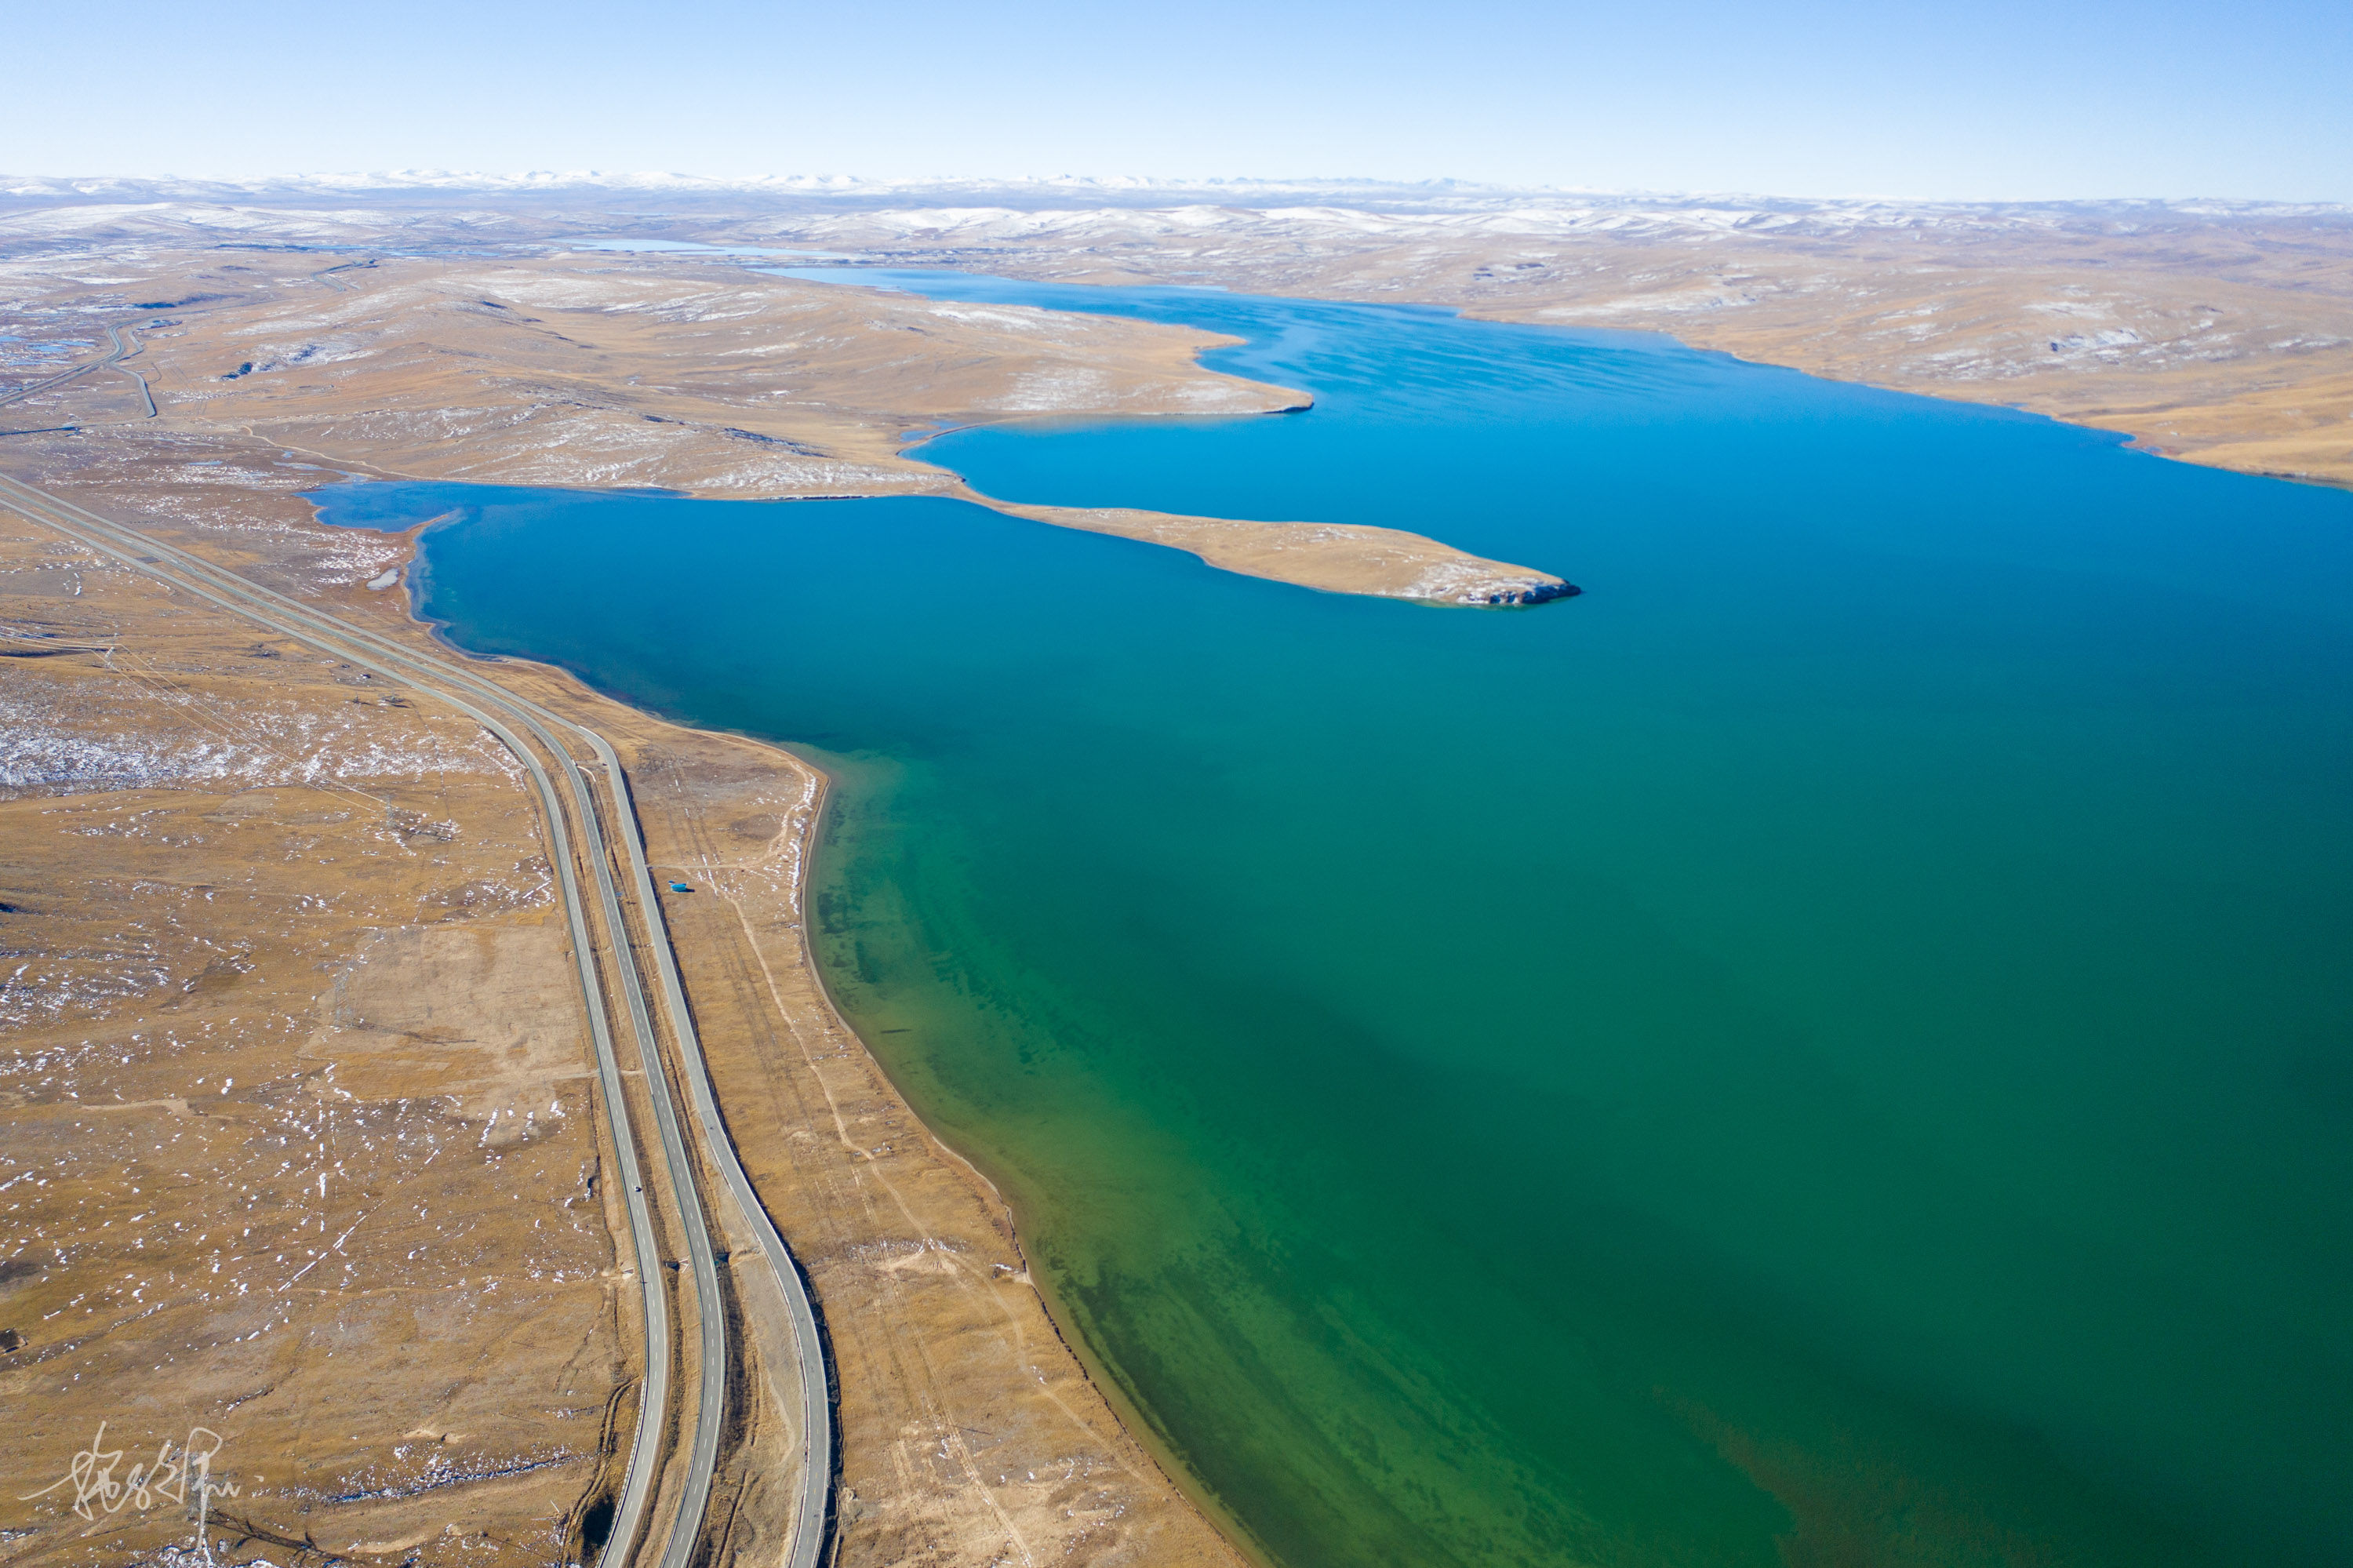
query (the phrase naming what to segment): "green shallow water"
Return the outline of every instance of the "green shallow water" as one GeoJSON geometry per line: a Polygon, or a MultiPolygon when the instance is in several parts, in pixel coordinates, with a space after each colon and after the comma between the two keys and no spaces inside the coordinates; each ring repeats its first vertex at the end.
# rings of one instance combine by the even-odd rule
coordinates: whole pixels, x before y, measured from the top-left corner
{"type": "Polygon", "coordinates": [[[929,1122],[1005,1186],[1056,1311],[1115,1394],[1261,1554],[1286,1564],[2275,1563],[2334,1562],[2353,1519],[2349,1127],[2353,1128],[2353,497],[2166,464],[2045,421],[1837,387],[1639,339],[1475,325],[1426,312],[923,275],[899,281],[945,298],[1075,305],[1209,324],[1250,340],[1212,363],[1316,392],[1314,412],[1264,420],[960,431],[929,453],[1005,497],[1403,525],[1582,582],[1587,597],[1527,611],[1463,612],[1320,595],[1217,573],[1180,555],[926,500],[761,504],[426,485],[323,492],[331,519],[370,526],[462,511],[428,536],[421,601],[464,646],[546,657],[661,712],[796,743],[836,771],[814,902],[835,994],[929,1122]]]}

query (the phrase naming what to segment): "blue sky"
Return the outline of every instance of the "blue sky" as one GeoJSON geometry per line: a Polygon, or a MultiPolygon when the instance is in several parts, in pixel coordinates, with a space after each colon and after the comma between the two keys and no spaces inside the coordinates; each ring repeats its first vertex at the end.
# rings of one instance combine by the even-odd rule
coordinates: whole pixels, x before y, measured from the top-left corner
{"type": "Polygon", "coordinates": [[[104,6],[11,6],[0,114],[0,172],[217,176],[416,167],[921,176],[1433,177],[1609,188],[1972,198],[2196,195],[2353,202],[2353,0],[2245,0],[2241,5],[2016,3],[1535,5],[1502,0],[1439,4],[941,5],[610,4],[609,0],[168,5],[117,0],[104,6]]]}

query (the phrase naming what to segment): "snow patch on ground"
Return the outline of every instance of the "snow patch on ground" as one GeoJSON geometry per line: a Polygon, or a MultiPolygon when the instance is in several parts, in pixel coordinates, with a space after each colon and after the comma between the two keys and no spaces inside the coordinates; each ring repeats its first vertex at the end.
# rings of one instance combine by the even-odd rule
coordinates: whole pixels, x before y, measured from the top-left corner
{"type": "Polygon", "coordinates": [[[334,785],[382,778],[420,782],[451,773],[496,776],[521,784],[522,775],[510,755],[486,733],[458,741],[419,726],[388,737],[375,708],[326,715],[288,704],[272,708],[221,702],[198,690],[180,692],[178,706],[203,734],[142,736],[142,719],[151,717],[153,694],[144,687],[127,688],[112,711],[83,700],[68,705],[49,683],[26,675],[0,689],[0,792],[60,794],[170,786],[237,789],[334,785]]]}

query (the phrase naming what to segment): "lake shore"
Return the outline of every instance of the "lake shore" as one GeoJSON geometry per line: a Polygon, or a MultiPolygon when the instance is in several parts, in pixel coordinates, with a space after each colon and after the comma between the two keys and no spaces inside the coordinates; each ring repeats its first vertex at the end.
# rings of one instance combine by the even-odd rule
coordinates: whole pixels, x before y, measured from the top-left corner
{"type": "Polygon", "coordinates": [[[1090,313],[962,303],[696,263],[593,254],[504,261],[405,258],[312,274],[305,259],[219,273],[215,257],[159,254],[141,256],[142,290],[204,299],[202,308],[153,315],[131,330],[141,384],[85,376],[15,406],[47,422],[122,423],[138,418],[137,389],[152,386],[157,414],[138,421],[152,437],[258,440],[324,467],[385,478],[675,492],[712,499],[769,500],[920,494],[959,495],[1046,524],[1109,533],[1190,551],[1221,567],[1314,588],[1449,603],[1519,604],[1563,595],[1553,575],[1478,557],[1406,530],[1040,507],[1022,509],[973,493],[955,474],[910,454],[911,446],[937,429],[1057,418],[1250,417],[1307,408],[1306,393],[1207,369],[1198,355],[1239,341],[1212,332],[1090,313]]]}
{"type": "Polygon", "coordinates": [[[963,209],[922,225],[849,213],[711,222],[702,232],[741,238],[796,238],[899,268],[946,267],[1050,282],[1214,287],[1257,294],[1449,308],[1474,320],[1659,333],[1691,345],[1829,378],[1958,401],[2011,407],[2131,438],[2143,449],[2186,463],[2353,488],[2353,212],[2344,209],[2119,203],[2051,204],[2043,208],[1924,207],[1907,215],[1768,202],[1733,223],[1734,211],[1570,201],[1457,215],[1304,209],[1137,214],[963,209]]]}
{"type": "MultiPolygon", "coordinates": [[[[389,1485],[354,1491],[347,1479],[387,1427],[429,1433],[434,1462],[504,1477],[462,1508],[472,1559],[502,1564],[577,1557],[632,1425],[644,1347],[617,1196],[596,1155],[603,1120],[585,1081],[585,1028],[545,900],[543,842],[525,791],[466,716],[316,659],[56,546],[33,527],[0,539],[20,623],[45,625],[53,607],[26,586],[54,581],[56,615],[101,618],[102,636],[63,635],[11,677],[18,727],[9,755],[53,758],[62,795],[18,780],[4,805],[18,825],[11,879],[42,887],[37,911],[12,892],[11,941],[56,984],[59,1017],[18,1039],[45,1060],[97,1029],[126,1060],[104,1075],[140,1093],[108,1120],[115,1135],[172,1146],[187,1176],[159,1200],[70,1176],[14,1219],[32,1237],[93,1201],[124,1231],[116,1270],[205,1280],[216,1185],[247,1181],[245,1136],[281,1114],[303,1125],[322,1070],[326,1104],[364,1129],[396,1104],[435,1139],[345,1150],[312,1200],[330,1237],[373,1211],[364,1192],[419,1187],[474,1240],[448,1247],[420,1224],[356,1227],[326,1288],[207,1308],[192,1290],[167,1292],[164,1317],[76,1330],[34,1322],[9,1345],[10,1453],[26,1476],[83,1440],[91,1411],[138,1412],[137,1379],[225,1323],[240,1330],[186,1387],[191,1418],[225,1433],[247,1495],[216,1512],[264,1540],[311,1538],[341,1553],[428,1544],[456,1503],[389,1485]],[[216,894],[179,902],[160,992],[82,972],[106,944],[88,923],[115,917],[109,877],[164,853],[158,885],[216,894]],[[478,1303],[421,1340],[384,1315],[367,1348],[337,1338],[364,1287],[389,1274],[447,1293],[478,1303]],[[450,1404],[427,1347],[450,1338],[510,1368],[450,1404]],[[206,1035],[238,1014],[262,1033],[216,1063],[210,1043],[150,1064],[150,1033],[206,1035]],[[358,747],[325,786],[305,782],[298,736],[358,747]],[[125,810],[145,826],[102,865],[73,851],[125,810]],[[417,1165],[445,1132],[491,1158],[443,1175],[417,1165]],[[280,933],[278,913],[323,881],[336,907],[280,933]],[[559,1197],[584,1170],[560,1245],[525,1192],[559,1197]],[[292,835],[309,850],[252,863],[259,834],[292,835]],[[100,755],[129,743],[143,760],[120,780],[100,755]],[[565,1422],[538,1409],[563,1393],[565,1422]]],[[[1241,1561],[1117,1418],[1053,1325],[1001,1200],[973,1168],[931,1136],[822,991],[806,943],[804,883],[825,789],[819,770],[772,745],[684,727],[598,694],[551,666],[500,659],[476,671],[610,737],[622,756],[658,880],[688,882],[665,906],[720,1101],[747,1170],[815,1288],[838,1381],[839,1563],[1033,1559],[1232,1568],[1241,1561]]],[[[216,443],[88,450],[32,479],[382,634],[450,651],[386,577],[414,577],[422,529],[387,535],[321,525],[298,493],[316,473],[216,443]]],[[[713,1499],[738,1551],[783,1542],[791,1523],[798,1375],[745,1242],[721,1272],[745,1334],[713,1499]]],[[[7,1275],[8,1324],[88,1298],[96,1283],[79,1263],[7,1275]]],[[[29,1102],[11,1088],[0,1101],[26,1155],[71,1132],[72,1097],[29,1102]]],[[[273,1228],[314,1217],[298,1202],[247,1222],[280,1252],[302,1239],[273,1228]]],[[[181,1528],[175,1518],[108,1539],[160,1545],[181,1528]]],[[[52,1544],[75,1551],[69,1515],[52,1544]]]]}
{"type": "Polygon", "coordinates": [[[820,768],[770,743],[681,726],[594,692],[563,671],[506,658],[483,663],[501,683],[599,730],[621,752],[659,886],[686,881],[692,893],[664,892],[663,906],[729,1130],[757,1191],[810,1279],[836,1369],[840,1443],[838,1512],[841,1563],[894,1563],[922,1553],[976,1563],[1009,1552],[1034,1561],[1146,1562],[1179,1568],[1235,1568],[1244,1562],[1124,1424],[1059,1329],[1022,1253],[1011,1212],[986,1176],[931,1132],[830,1001],[807,943],[807,882],[829,787],[820,768]]]}

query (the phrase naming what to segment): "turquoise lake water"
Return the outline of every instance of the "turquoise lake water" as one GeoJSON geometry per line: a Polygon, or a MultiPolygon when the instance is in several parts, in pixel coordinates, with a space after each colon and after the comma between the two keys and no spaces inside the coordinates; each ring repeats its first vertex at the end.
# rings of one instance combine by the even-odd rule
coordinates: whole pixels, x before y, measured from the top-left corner
{"type": "Polygon", "coordinates": [[[1117,311],[1244,336],[1208,363],[1316,394],[1300,416],[958,431],[924,452],[1004,498],[1398,525],[1581,583],[1585,597],[1526,610],[1464,611],[1323,595],[1216,572],[1176,552],[1027,524],[946,500],[746,503],[402,483],[325,492],[332,521],[392,526],[461,508],[428,535],[420,600],[464,647],[548,658],[651,708],[798,745],[839,780],[816,875],[820,955],[839,1000],[928,1120],[1005,1186],[1056,1311],[1115,1396],[1259,1553],[1284,1564],[2322,1564],[2353,1529],[2353,496],[2171,464],[2042,419],[1840,387],[1638,337],[1464,323],[1438,312],[915,274],[890,280],[942,297],[1117,311]]]}

